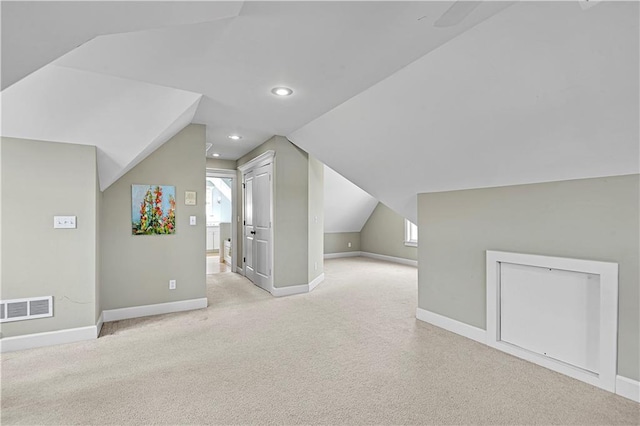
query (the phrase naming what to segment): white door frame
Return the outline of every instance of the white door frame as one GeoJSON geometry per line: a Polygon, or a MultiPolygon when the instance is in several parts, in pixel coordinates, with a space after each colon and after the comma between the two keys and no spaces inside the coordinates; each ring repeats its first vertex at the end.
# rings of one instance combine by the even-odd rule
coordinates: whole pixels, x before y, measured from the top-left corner
{"type": "MultiPolygon", "coordinates": [[[[235,273],[237,271],[238,259],[236,247],[237,227],[237,223],[240,219],[237,213],[237,174],[235,170],[220,169],[214,168],[206,168],[206,177],[228,178],[232,179],[232,196],[231,231],[232,262],[231,271],[235,273]]],[[[219,250],[223,250],[222,246],[219,250]]]]}
{"type": "MultiPolygon", "coordinates": [[[[237,167],[241,174],[240,181],[244,188],[245,175],[249,172],[254,169],[271,163],[270,207],[269,209],[271,222],[269,247],[270,253],[270,279],[269,281],[270,293],[273,293],[274,285],[274,260],[275,256],[274,249],[274,231],[275,225],[274,216],[275,178],[276,169],[275,165],[276,159],[274,150],[268,150],[242,165],[237,167]]],[[[243,247],[242,252],[243,258],[246,257],[245,232],[245,226],[242,226],[242,241],[243,247]]],[[[243,224],[245,219],[244,202],[245,193],[243,188],[242,201],[242,216],[241,220],[243,224]]],[[[244,269],[245,266],[243,261],[242,275],[245,275],[244,269]]]]}

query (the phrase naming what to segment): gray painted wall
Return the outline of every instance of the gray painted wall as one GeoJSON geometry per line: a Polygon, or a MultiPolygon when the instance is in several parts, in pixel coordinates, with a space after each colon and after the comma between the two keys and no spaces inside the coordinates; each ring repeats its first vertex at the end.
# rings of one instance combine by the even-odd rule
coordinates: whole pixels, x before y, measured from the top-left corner
{"type": "Polygon", "coordinates": [[[404,242],[405,228],[403,217],[382,203],[378,204],[361,230],[361,251],[401,258],[413,260],[417,260],[417,247],[405,246],[404,242]]]}
{"type": "MultiPolygon", "coordinates": [[[[238,167],[270,149],[275,151],[274,186],[274,269],[273,274],[275,287],[283,287],[308,283],[308,265],[309,261],[308,228],[309,209],[308,200],[308,155],[282,136],[275,136],[236,161],[238,167]]],[[[242,230],[239,226],[238,241],[242,242],[242,230]]],[[[243,244],[238,244],[240,251],[243,244]]]]}
{"type": "Polygon", "coordinates": [[[324,256],[324,164],[311,156],[308,156],[308,203],[309,207],[308,226],[308,283],[323,273],[324,256]]]}
{"type": "Polygon", "coordinates": [[[636,380],[640,378],[639,256],[639,190],[639,175],[624,176],[425,194],[418,195],[419,241],[419,307],[483,329],[486,324],[486,306],[485,249],[614,262],[619,263],[619,301],[618,374],[636,380]]]}
{"type": "Polygon", "coordinates": [[[98,300],[96,296],[97,220],[97,187],[96,148],[89,146],[7,138],[1,138],[1,144],[2,252],[1,291],[0,298],[7,299],[53,295],[54,317],[14,322],[2,324],[2,336],[6,337],[95,325],[98,300]],[[53,215],[77,215],[77,229],[53,229],[53,215]]]}
{"type": "Polygon", "coordinates": [[[326,254],[359,251],[361,246],[360,243],[361,237],[360,232],[345,232],[341,233],[324,233],[324,253],[326,254]],[[348,244],[350,241],[352,245],[349,249],[348,244]]]}
{"type": "Polygon", "coordinates": [[[206,158],[206,167],[209,168],[229,170],[236,170],[236,160],[226,160],[215,158],[206,158]]]}
{"type": "Polygon", "coordinates": [[[101,241],[102,260],[101,271],[101,303],[104,310],[206,297],[205,230],[205,126],[192,124],[186,127],[107,189],[103,194],[101,241]],[[172,235],[141,235],[135,236],[131,234],[131,184],[151,184],[174,185],[176,189],[176,233],[172,235]],[[197,192],[197,206],[185,206],[183,193],[188,190],[197,192]],[[177,279],[177,290],[168,290],[169,279],[177,279]],[[189,226],[189,215],[196,215],[197,226],[189,226]]]}

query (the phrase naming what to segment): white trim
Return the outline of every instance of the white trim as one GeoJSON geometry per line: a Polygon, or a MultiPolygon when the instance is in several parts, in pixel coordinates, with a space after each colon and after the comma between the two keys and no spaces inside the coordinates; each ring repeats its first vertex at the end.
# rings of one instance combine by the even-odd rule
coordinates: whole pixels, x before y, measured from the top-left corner
{"type": "Polygon", "coordinates": [[[417,234],[418,230],[417,225],[405,218],[404,222],[405,228],[404,245],[406,246],[417,247],[418,245],[418,236],[417,234]],[[415,227],[416,235],[415,234],[415,239],[411,238],[412,236],[412,227],[415,227]]]}
{"type": "Polygon", "coordinates": [[[417,267],[418,265],[418,261],[414,260],[396,257],[367,252],[361,252],[361,256],[391,262],[406,265],[417,267]]]}
{"type": "Polygon", "coordinates": [[[325,276],[324,273],[321,273],[320,275],[311,281],[308,285],[308,291],[310,292],[314,289],[323,281],[324,281],[325,276]]]}
{"type": "Polygon", "coordinates": [[[482,329],[441,315],[421,308],[416,308],[416,318],[421,321],[426,322],[449,331],[476,341],[486,344],[486,331],[482,329]]]}
{"type": "Polygon", "coordinates": [[[330,259],[348,257],[366,257],[390,262],[412,266],[417,267],[418,265],[417,260],[408,259],[384,255],[375,253],[358,251],[352,251],[348,252],[327,253],[323,255],[325,259],[330,259]]]}
{"type": "Polygon", "coordinates": [[[314,289],[324,280],[326,274],[322,273],[308,284],[304,284],[282,287],[273,287],[272,291],[269,292],[276,297],[280,297],[293,295],[307,293],[311,292],[314,289]]]}
{"type": "Polygon", "coordinates": [[[629,399],[636,402],[640,403],[640,382],[623,376],[618,375],[616,378],[616,394],[629,399]]]}
{"type": "Polygon", "coordinates": [[[309,284],[300,284],[302,285],[297,285],[282,287],[273,287],[270,292],[273,296],[278,297],[288,296],[297,294],[308,293],[309,291],[309,284]]]}
{"type": "Polygon", "coordinates": [[[100,334],[103,324],[103,313],[101,312],[96,324],[96,336],[97,338],[100,334]]]}
{"type": "Polygon", "coordinates": [[[87,340],[92,340],[97,338],[98,334],[97,325],[68,329],[23,335],[19,336],[7,337],[0,339],[0,353],[9,352],[54,345],[72,343],[87,340]]]}
{"type": "MultiPolygon", "coordinates": [[[[421,308],[416,308],[416,318],[421,321],[426,322],[438,327],[487,345],[487,334],[485,330],[475,327],[421,308]]],[[[615,383],[615,393],[621,396],[640,403],[640,382],[626,377],[617,375],[615,383]]]]}
{"type": "Polygon", "coordinates": [[[616,263],[564,258],[486,250],[487,325],[487,345],[561,373],[614,393],[616,385],[617,355],[618,279],[618,267],[616,263]],[[507,343],[500,340],[500,328],[499,324],[500,312],[500,266],[501,262],[571,271],[600,275],[600,346],[598,375],[593,373],[507,343]]]}
{"type": "Polygon", "coordinates": [[[324,259],[344,258],[345,257],[358,257],[362,256],[362,255],[361,251],[352,251],[350,252],[344,252],[328,253],[324,254],[324,259]]]}
{"type": "Polygon", "coordinates": [[[539,354],[505,342],[500,341],[493,345],[489,345],[496,349],[514,356],[525,360],[565,375],[611,392],[615,392],[615,381],[613,386],[609,387],[605,387],[598,374],[593,373],[563,362],[539,354]]]}
{"type": "Polygon", "coordinates": [[[240,170],[243,174],[250,169],[256,167],[268,164],[272,160],[274,159],[275,155],[275,150],[268,150],[263,153],[243,164],[238,166],[238,170],[240,170]]]}
{"type": "Polygon", "coordinates": [[[200,298],[198,299],[194,299],[156,304],[150,305],[146,305],[115,309],[109,310],[104,310],[102,314],[104,322],[116,321],[121,320],[156,315],[177,312],[207,308],[207,298],[200,298]]]}
{"type": "Polygon", "coordinates": [[[240,275],[244,276],[244,272],[243,268],[239,267],[236,268],[236,273],[240,274],[240,275]]]}
{"type": "Polygon", "coordinates": [[[237,178],[237,174],[236,170],[232,169],[228,169],[212,168],[208,167],[207,166],[206,171],[207,176],[210,174],[215,175],[217,175],[212,177],[217,177],[222,176],[226,178],[237,178]]]}

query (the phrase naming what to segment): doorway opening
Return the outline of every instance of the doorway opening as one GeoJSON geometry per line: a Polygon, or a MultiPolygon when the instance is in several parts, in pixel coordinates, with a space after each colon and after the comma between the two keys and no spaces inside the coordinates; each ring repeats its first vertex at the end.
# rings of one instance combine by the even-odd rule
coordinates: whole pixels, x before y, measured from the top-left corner
{"type": "Polygon", "coordinates": [[[207,170],[206,179],[206,275],[230,272],[235,272],[234,245],[234,238],[236,231],[236,225],[233,219],[235,212],[234,200],[235,196],[235,171],[225,171],[207,170]]]}

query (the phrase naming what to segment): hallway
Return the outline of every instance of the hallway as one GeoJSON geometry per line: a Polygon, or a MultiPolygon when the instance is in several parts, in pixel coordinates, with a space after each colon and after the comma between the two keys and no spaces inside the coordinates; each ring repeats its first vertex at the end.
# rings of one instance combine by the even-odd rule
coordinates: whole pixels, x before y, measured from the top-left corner
{"type": "Polygon", "coordinates": [[[220,260],[220,254],[217,252],[206,253],[206,274],[208,275],[222,273],[230,272],[231,270],[230,266],[220,260]]]}

